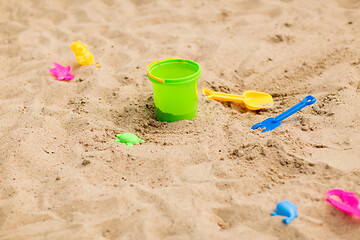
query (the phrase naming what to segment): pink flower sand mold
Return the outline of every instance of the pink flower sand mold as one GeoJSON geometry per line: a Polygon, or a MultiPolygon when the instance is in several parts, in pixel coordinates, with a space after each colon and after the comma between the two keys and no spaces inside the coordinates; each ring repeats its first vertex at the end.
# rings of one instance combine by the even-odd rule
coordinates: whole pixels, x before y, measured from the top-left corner
{"type": "Polygon", "coordinates": [[[355,195],[355,194],[351,192],[347,192],[340,189],[331,189],[326,192],[327,199],[330,203],[331,204],[340,210],[349,214],[356,215],[354,216],[360,217],[359,200],[355,195]],[[331,197],[334,196],[338,197],[341,201],[335,200],[335,199],[331,197]]]}
{"type": "Polygon", "coordinates": [[[70,80],[74,78],[74,75],[70,74],[71,67],[69,66],[66,67],[59,64],[55,62],[53,63],[55,67],[56,68],[53,68],[49,69],[50,72],[57,77],[57,80],[70,80]]]}

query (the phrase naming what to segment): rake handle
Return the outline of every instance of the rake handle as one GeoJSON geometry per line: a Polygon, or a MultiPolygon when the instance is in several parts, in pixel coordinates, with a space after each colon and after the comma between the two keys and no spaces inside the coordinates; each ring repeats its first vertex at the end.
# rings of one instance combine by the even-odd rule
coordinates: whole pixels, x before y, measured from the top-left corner
{"type": "Polygon", "coordinates": [[[316,98],[311,95],[307,95],[302,101],[284,112],[280,114],[274,118],[275,120],[273,121],[281,121],[285,119],[309,105],[311,105],[315,103],[316,102],[316,98]]]}

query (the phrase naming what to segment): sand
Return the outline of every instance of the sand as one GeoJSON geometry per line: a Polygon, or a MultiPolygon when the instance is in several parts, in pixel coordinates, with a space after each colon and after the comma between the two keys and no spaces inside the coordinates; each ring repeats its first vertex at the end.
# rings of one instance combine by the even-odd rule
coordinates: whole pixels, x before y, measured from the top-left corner
{"type": "Polygon", "coordinates": [[[326,202],[325,192],[334,187],[354,192],[360,197],[360,0],[315,1],[311,0],[181,1],[150,0],[56,1],[0,1],[0,239],[140,239],[192,240],[205,239],[255,239],[259,240],[292,239],[360,239],[360,220],[339,211],[326,202]],[[187,58],[199,63],[203,71],[198,87],[237,94],[247,90],[265,91],[273,95],[275,106],[269,110],[254,112],[246,110],[243,105],[222,103],[199,96],[199,113],[195,120],[170,123],[157,122],[155,118],[151,84],[146,75],[147,64],[155,60],[168,57],[187,58]],[[266,133],[249,129],[253,124],[281,113],[310,94],[318,98],[316,103],[287,119],[276,130],[266,133]],[[285,199],[296,203],[300,216],[287,226],[277,217],[270,216],[277,202],[285,199]],[[79,66],[69,46],[78,39],[87,44],[100,66],[79,66]],[[58,81],[48,72],[54,61],[71,66],[75,78],[70,81],[58,81]],[[129,148],[114,142],[115,133],[131,132],[146,140],[144,144],[129,148]]]}

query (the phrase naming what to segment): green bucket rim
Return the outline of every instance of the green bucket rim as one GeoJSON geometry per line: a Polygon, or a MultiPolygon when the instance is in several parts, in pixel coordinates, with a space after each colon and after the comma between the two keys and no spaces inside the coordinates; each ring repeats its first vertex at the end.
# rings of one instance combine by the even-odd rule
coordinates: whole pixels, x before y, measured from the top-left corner
{"type": "Polygon", "coordinates": [[[147,74],[150,80],[152,80],[160,83],[171,84],[179,84],[188,82],[194,80],[198,79],[201,75],[201,69],[198,63],[195,62],[191,60],[186,59],[172,58],[168,58],[164,59],[161,59],[150,63],[147,69],[147,74]],[[159,78],[155,76],[151,73],[152,70],[160,65],[171,63],[175,63],[174,62],[184,63],[189,64],[194,66],[198,69],[197,70],[194,74],[181,78],[169,79],[159,78]]]}

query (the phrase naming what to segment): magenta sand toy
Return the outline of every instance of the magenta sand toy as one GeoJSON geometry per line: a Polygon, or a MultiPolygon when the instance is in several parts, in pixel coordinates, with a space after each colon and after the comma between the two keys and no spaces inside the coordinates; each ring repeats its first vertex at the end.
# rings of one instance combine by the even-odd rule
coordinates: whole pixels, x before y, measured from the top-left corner
{"type": "Polygon", "coordinates": [[[74,75],[70,74],[71,67],[69,66],[66,67],[59,64],[55,62],[53,63],[55,67],[56,68],[53,68],[49,69],[50,72],[57,77],[57,79],[61,81],[62,80],[70,80],[74,78],[74,75]]]}
{"type": "Polygon", "coordinates": [[[355,195],[354,193],[345,191],[340,189],[331,189],[326,192],[327,199],[329,202],[331,204],[340,210],[346,213],[360,217],[359,200],[355,195]],[[331,198],[334,196],[338,197],[341,201],[335,200],[337,199],[331,198]]]}

